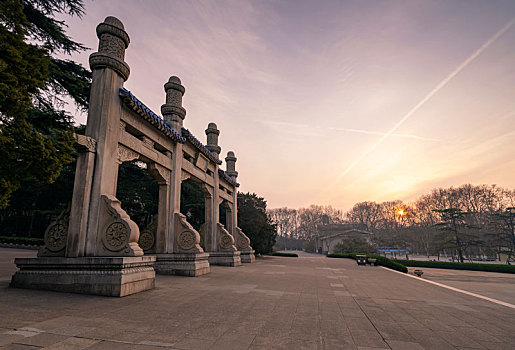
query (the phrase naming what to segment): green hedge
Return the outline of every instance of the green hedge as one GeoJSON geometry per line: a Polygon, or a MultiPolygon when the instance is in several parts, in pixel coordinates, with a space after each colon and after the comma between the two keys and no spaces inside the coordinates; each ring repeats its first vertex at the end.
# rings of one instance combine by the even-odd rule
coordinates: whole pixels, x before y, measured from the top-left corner
{"type": "Polygon", "coordinates": [[[407,267],[397,262],[382,256],[372,254],[368,254],[350,253],[352,254],[344,253],[334,253],[332,254],[328,254],[327,257],[332,258],[343,258],[356,259],[356,255],[365,255],[369,258],[375,258],[377,265],[383,266],[393,270],[399,271],[405,273],[409,272],[408,271],[407,267]]]}
{"type": "Polygon", "coordinates": [[[297,257],[299,256],[295,253],[289,253],[277,252],[273,252],[268,255],[274,256],[289,257],[297,257]]]}
{"type": "Polygon", "coordinates": [[[40,246],[44,245],[44,240],[40,238],[34,238],[18,237],[0,236],[0,243],[16,244],[23,245],[35,245],[40,246]]]}
{"type": "Polygon", "coordinates": [[[395,262],[399,263],[405,266],[414,267],[438,268],[445,269],[466,270],[479,271],[491,272],[508,273],[515,273],[515,265],[495,264],[467,263],[452,262],[432,261],[403,260],[395,260],[395,262]]]}

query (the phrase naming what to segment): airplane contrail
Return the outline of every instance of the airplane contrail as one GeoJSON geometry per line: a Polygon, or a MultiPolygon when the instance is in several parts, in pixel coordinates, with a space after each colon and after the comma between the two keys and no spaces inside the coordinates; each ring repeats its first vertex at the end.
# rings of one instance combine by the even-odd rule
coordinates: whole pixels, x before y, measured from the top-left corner
{"type": "MultiPolygon", "coordinates": [[[[387,134],[384,132],[373,131],[367,130],[358,129],[344,128],[334,127],[330,127],[327,129],[338,131],[342,131],[352,133],[357,133],[371,135],[383,135],[387,134]]],[[[417,135],[409,134],[392,133],[390,136],[409,138],[428,141],[442,141],[438,139],[422,137],[417,135]]]]}
{"type": "Polygon", "coordinates": [[[446,77],[407,113],[387,132],[375,143],[368,149],[351,163],[340,175],[336,183],[340,181],[344,177],[362,160],[382,143],[387,138],[393,134],[396,130],[441,89],[446,85],[469,64],[501,36],[515,23],[515,18],[512,18],[507,24],[491,37],[470,56],[464,61],[453,71],[446,77]]]}
{"type": "MultiPolygon", "coordinates": [[[[385,132],[357,129],[348,128],[332,127],[327,127],[315,126],[314,129],[323,129],[353,133],[357,133],[371,135],[385,135],[385,132]]],[[[303,124],[295,123],[280,121],[268,121],[256,120],[263,123],[269,125],[287,126],[302,129],[307,129],[311,127],[307,124],[303,124]]],[[[428,141],[442,141],[438,139],[422,137],[417,135],[410,134],[406,134],[392,133],[390,136],[409,138],[428,141]]],[[[281,130],[284,132],[284,129],[281,130]]]]}

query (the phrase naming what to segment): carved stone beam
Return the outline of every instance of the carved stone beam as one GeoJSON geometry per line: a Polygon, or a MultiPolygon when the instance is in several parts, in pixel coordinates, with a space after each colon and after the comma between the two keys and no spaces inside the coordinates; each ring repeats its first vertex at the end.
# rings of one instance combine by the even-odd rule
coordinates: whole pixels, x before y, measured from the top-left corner
{"type": "Polygon", "coordinates": [[[74,134],[75,142],[75,147],[80,151],[82,151],[94,153],[96,152],[96,140],[88,136],[76,134],[74,134]]]}
{"type": "Polygon", "coordinates": [[[170,174],[170,170],[169,170],[159,164],[153,163],[148,166],[148,168],[156,179],[160,185],[169,184],[170,174]]]}
{"type": "Polygon", "coordinates": [[[138,159],[139,159],[140,155],[136,152],[124,146],[120,145],[118,145],[117,154],[117,160],[119,164],[126,162],[132,161],[138,159]]]}
{"type": "Polygon", "coordinates": [[[182,171],[181,176],[181,182],[186,180],[192,177],[191,176],[189,173],[188,173],[184,171],[182,171]]]}

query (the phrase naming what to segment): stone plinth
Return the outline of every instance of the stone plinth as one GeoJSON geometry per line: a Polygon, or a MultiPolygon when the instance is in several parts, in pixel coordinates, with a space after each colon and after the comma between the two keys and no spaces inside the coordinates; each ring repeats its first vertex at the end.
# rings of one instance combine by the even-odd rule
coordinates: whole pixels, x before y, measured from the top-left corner
{"type": "Polygon", "coordinates": [[[153,268],[155,257],[151,256],[143,256],[139,257],[82,257],[76,258],[54,257],[24,258],[16,258],[15,263],[19,269],[13,276],[9,286],[19,288],[38,289],[55,291],[118,297],[129,295],[154,288],[155,284],[155,272],[153,268]]]}
{"type": "Polygon", "coordinates": [[[209,254],[207,253],[175,253],[171,254],[156,254],[157,259],[154,267],[157,274],[178,275],[194,277],[206,274],[210,272],[210,264],[208,260],[209,254]]]}
{"type": "Polygon", "coordinates": [[[212,265],[231,266],[235,267],[241,265],[241,259],[239,251],[224,251],[220,252],[209,252],[209,263],[212,265]]]}
{"type": "Polygon", "coordinates": [[[241,251],[240,260],[241,258],[241,263],[253,263],[255,260],[255,251],[253,250],[249,250],[251,251],[241,251]]]}

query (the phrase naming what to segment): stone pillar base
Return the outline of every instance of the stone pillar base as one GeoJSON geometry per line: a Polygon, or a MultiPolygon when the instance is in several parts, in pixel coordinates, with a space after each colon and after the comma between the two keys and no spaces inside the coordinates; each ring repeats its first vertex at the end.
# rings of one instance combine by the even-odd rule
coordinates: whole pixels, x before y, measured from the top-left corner
{"type": "Polygon", "coordinates": [[[149,256],[139,257],[82,257],[76,258],[54,257],[22,258],[16,258],[15,263],[19,269],[13,276],[9,286],[19,288],[38,289],[65,292],[120,297],[151,289],[155,287],[155,272],[153,268],[155,257],[149,256]]]}
{"type": "Polygon", "coordinates": [[[241,263],[253,263],[255,260],[255,254],[254,256],[255,251],[253,250],[249,251],[241,251],[241,256],[240,254],[241,259],[241,263]]]}
{"type": "Polygon", "coordinates": [[[239,251],[230,251],[226,252],[209,252],[209,263],[212,265],[231,266],[235,267],[236,266],[241,266],[241,260],[239,251]]]}
{"type": "Polygon", "coordinates": [[[209,253],[174,253],[172,254],[157,254],[156,256],[157,260],[154,266],[156,273],[168,275],[178,275],[194,277],[206,274],[210,272],[210,265],[208,259],[209,253]]]}

